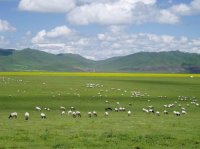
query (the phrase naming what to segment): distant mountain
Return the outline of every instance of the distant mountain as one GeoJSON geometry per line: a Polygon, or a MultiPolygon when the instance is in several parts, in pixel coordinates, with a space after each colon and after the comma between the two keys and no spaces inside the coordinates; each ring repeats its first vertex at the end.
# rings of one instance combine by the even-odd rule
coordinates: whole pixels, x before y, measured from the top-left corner
{"type": "Polygon", "coordinates": [[[71,71],[78,72],[84,71],[91,72],[95,71],[102,72],[140,72],[163,73],[200,73],[200,55],[191,53],[185,53],[177,51],[165,52],[142,52],[125,56],[118,57],[114,57],[109,59],[99,61],[95,61],[87,59],[79,55],[75,54],[60,54],[56,55],[32,49],[17,50],[11,49],[0,49],[0,71],[66,71],[73,72],[71,71]]]}
{"type": "Polygon", "coordinates": [[[148,72],[179,73],[200,73],[200,56],[199,54],[189,53],[185,53],[178,51],[172,51],[168,52],[142,52],[129,55],[113,59],[113,58],[102,61],[98,65],[98,67],[100,71],[129,72],[148,72]]]}
{"type": "Polygon", "coordinates": [[[30,49],[18,50],[12,50],[12,52],[5,52],[8,51],[4,49],[0,49],[0,71],[92,71],[93,63],[93,61],[84,58],[79,55],[71,54],[62,54],[56,55],[44,52],[37,50],[30,49]]]}

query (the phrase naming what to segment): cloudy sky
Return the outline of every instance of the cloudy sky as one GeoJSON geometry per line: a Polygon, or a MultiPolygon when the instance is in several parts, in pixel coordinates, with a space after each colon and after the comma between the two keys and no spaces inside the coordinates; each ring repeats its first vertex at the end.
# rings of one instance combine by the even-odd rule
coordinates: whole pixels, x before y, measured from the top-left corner
{"type": "Polygon", "coordinates": [[[22,49],[27,47],[37,49],[56,54],[59,53],[72,53],[79,54],[87,58],[98,60],[116,56],[126,55],[142,51],[166,51],[179,50],[185,52],[200,53],[200,0],[0,0],[0,48],[9,48],[22,49]]]}

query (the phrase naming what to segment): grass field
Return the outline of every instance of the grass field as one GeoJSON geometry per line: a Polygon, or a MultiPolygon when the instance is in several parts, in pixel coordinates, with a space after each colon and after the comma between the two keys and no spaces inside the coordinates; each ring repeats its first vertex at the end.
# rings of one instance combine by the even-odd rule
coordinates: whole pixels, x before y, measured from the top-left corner
{"type": "Polygon", "coordinates": [[[199,104],[200,92],[200,75],[185,74],[171,74],[125,74],[83,73],[66,73],[14,72],[0,72],[0,149],[30,149],[34,148],[41,149],[92,149],[96,148],[105,149],[162,149],[167,148],[171,149],[175,148],[180,149],[196,149],[200,148],[200,107],[190,103],[190,99],[195,98],[199,104]],[[115,102],[119,102],[121,106],[132,111],[132,115],[128,117],[126,112],[109,112],[109,116],[105,119],[104,114],[106,107],[119,107],[115,102]],[[67,109],[72,106],[81,112],[82,118],[74,118],[68,115],[61,115],[60,106],[65,106],[67,109]],[[145,108],[150,105],[154,105],[156,111],[160,111],[160,116],[150,113],[143,113],[141,108],[145,108]],[[50,107],[51,111],[41,110],[47,115],[47,119],[40,119],[40,112],[35,111],[35,106],[43,107],[50,107]],[[187,110],[187,115],[175,116],[171,113],[175,110],[179,112],[182,106],[187,110]],[[163,115],[164,105],[176,102],[177,101],[174,108],[168,108],[169,114],[163,115]],[[97,110],[98,117],[88,118],[87,112],[97,110]],[[18,112],[18,119],[8,119],[9,114],[14,111],[18,112]],[[141,93],[142,97],[130,97],[133,90],[141,93]],[[30,114],[30,120],[25,121],[24,114],[27,110],[30,114]],[[86,87],[87,83],[99,84],[97,87],[91,88],[86,87]],[[185,101],[178,100],[178,96],[185,96],[190,97],[185,101]],[[167,96],[167,98],[158,98],[158,96],[167,96]],[[107,99],[110,103],[104,103],[107,99]],[[132,102],[132,106],[128,105],[132,102]],[[181,104],[181,107],[177,105],[181,104]]]}

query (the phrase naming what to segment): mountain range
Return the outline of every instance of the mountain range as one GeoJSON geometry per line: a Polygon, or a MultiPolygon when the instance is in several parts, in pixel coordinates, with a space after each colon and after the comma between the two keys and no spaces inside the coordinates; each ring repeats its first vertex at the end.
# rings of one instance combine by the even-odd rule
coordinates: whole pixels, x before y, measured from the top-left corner
{"type": "Polygon", "coordinates": [[[31,49],[16,50],[12,49],[0,49],[0,71],[47,71],[80,72],[132,72],[155,73],[200,73],[200,54],[190,53],[184,53],[179,51],[161,52],[142,52],[129,55],[125,56],[115,57],[104,60],[96,61],[87,59],[79,55],[75,54],[60,54],[56,55],[37,50],[31,49]]]}

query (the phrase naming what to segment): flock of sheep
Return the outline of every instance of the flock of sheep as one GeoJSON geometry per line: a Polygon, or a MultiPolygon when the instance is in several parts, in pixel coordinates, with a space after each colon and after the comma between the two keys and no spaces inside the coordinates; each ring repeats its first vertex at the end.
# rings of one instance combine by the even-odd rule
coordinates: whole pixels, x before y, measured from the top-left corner
{"type": "MultiPolygon", "coordinates": [[[[70,114],[73,118],[80,117],[81,117],[81,113],[80,111],[76,111],[74,107],[70,107],[70,110],[67,112],[69,116],[70,114]]],[[[40,115],[40,118],[43,119],[47,119],[47,118],[46,114],[42,112],[41,113],[42,109],[40,107],[36,106],[35,109],[37,111],[41,112],[40,115]]],[[[88,114],[88,117],[97,117],[98,115],[96,111],[90,111],[86,114],[88,114]]],[[[15,118],[19,117],[18,116],[17,112],[13,112],[11,113],[10,114],[8,118],[10,119],[15,118]]],[[[104,112],[104,116],[107,117],[109,116],[109,112],[106,110],[111,110],[113,109],[109,107],[104,109],[107,111],[104,112]]],[[[60,108],[61,112],[61,116],[62,115],[66,114],[66,108],[62,106],[60,108]]],[[[25,120],[29,120],[30,116],[29,112],[25,112],[24,116],[25,118],[25,120]]],[[[130,110],[127,113],[129,117],[131,115],[131,111],[130,110]]],[[[50,111],[50,108],[44,108],[44,110],[50,111]]],[[[116,107],[115,110],[116,112],[116,107]]],[[[123,111],[125,111],[124,109],[123,111]]],[[[117,111],[118,113],[118,110],[117,111]]]]}
{"type": "MultiPolygon", "coordinates": [[[[165,115],[169,114],[168,108],[173,110],[174,107],[177,107],[181,110],[177,111],[175,109],[172,113],[176,116],[179,116],[187,114],[186,108],[184,107],[179,103],[177,101],[183,101],[185,102],[190,101],[185,105],[189,108],[190,104],[199,107],[199,103],[198,103],[196,98],[194,97],[189,97],[179,96],[178,99],[176,102],[175,100],[174,103],[168,104],[163,105],[164,111],[163,109],[163,114],[165,115]]],[[[125,107],[121,107],[119,102],[116,102],[117,106],[118,107],[113,108],[111,107],[107,107],[105,108],[104,117],[108,117],[109,115],[109,111],[119,112],[123,112],[127,111],[127,116],[131,116],[131,110],[128,110],[128,112],[125,107]]],[[[67,113],[70,117],[70,114],[73,118],[80,117],[82,116],[80,111],[76,110],[74,107],[70,107],[68,111],[66,113],[66,108],[63,106],[60,107],[61,115],[65,115],[67,113]]],[[[157,110],[155,110],[154,106],[150,105],[145,108],[142,108],[142,111],[146,113],[153,113],[158,116],[160,116],[161,112],[157,110]]],[[[43,113],[41,108],[37,106],[35,108],[36,111],[42,112],[40,113],[41,120],[42,119],[46,119],[47,117],[45,113],[43,113]]],[[[97,112],[95,110],[93,111],[89,111],[87,114],[89,118],[98,116],[97,112]]],[[[11,112],[8,118],[10,119],[13,118],[17,118],[17,112],[11,112]]],[[[30,116],[29,112],[25,112],[24,116],[25,118],[25,120],[29,120],[30,116]]],[[[50,111],[50,108],[44,108],[44,110],[49,111],[50,111]]],[[[104,102],[107,104],[110,102],[107,100],[104,102]]],[[[131,102],[130,104],[129,102],[129,106],[132,106],[131,102]]],[[[150,101],[151,100],[147,100],[148,104],[150,101]]],[[[160,96],[159,98],[161,98],[160,96]]]]}
{"type": "MultiPolygon", "coordinates": [[[[163,111],[156,110],[155,106],[149,105],[146,107],[142,108],[143,113],[153,113],[158,116],[160,116],[162,112],[165,115],[172,113],[174,115],[179,116],[184,115],[188,113],[185,107],[181,105],[181,102],[187,102],[186,106],[189,107],[190,105],[194,105],[198,107],[199,107],[199,103],[195,97],[191,97],[179,96],[175,102],[173,103],[163,105],[163,111]],[[178,110],[176,109],[179,108],[178,110]]],[[[86,83],[86,88],[99,88],[99,89],[96,95],[92,97],[96,98],[100,97],[100,98],[104,97],[107,98],[107,96],[108,92],[113,91],[120,94],[122,96],[129,93],[128,92],[128,91],[123,89],[117,88],[111,88],[103,90],[104,85],[100,84],[88,83],[87,85],[86,83]]],[[[116,112],[126,112],[128,116],[131,116],[132,112],[131,112],[130,108],[121,107],[119,103],[120,102],[116,102],[117,105],[114,107],[107,106],[110,105],[108,100],[105,101],[106,105],[105,111],[104,113],[104,117],[108,117],[109,116],[109,112],[113,111],[116,112]]],[[[72,118],[80,117],[82,116],[80,111],[75,110],[75,107],[70,107],[68,112],[64,106],[61,106],[59,110],[61,111],[61,115],[63,115],[67,113],[68,115],[74,117],[72,118]]],[[[139,91],[130,91],[130,97],[133,98],[143,98],[143,97],[147,99],[147,103],[151,103],[150,96],[147,92],[143,93],[139,91]]],[[[40,107],[36,106],[35,109],[36,110],[40,112],[40,118],[42,119],[46,119],[47,117],[40,107]]],[[[95,111],[88,111],[87,113],[88,117],[97,117],[98,115],[97,111],[93,110],[95,111]]],[[[9,114],[9,119],[13,118],[17,118],[17,112],[13,112],[9,114]]],[[[29,112],[25,112],[24,116],[25,120],[29,120],[30,116],[29,112]]],[[[77,89],[75,89],[73,94],[78,97],[80,97],[80,94],[77,89]]],[[[158,96],[159,99],[167,99],[167,96],[158,96]]],[[[50,108],[45,108],[43,109],[50,112],[50,108]]],[[[133,103],[129,103],[128,106],[131,107],[133,103]]],[[[47,83],[43,82],[42,84],[44,85],[47,83]]],[[[74,89],[70,88],[71,92],[72,91],[74,89]]],[[[18,81],[22,82],[24,81],[20,80],[18,81]]],[[[54,98],[57,95],[53,95],[54,98]]],[[[59,96],[61,95],[59,92],[59,96]]]]}

